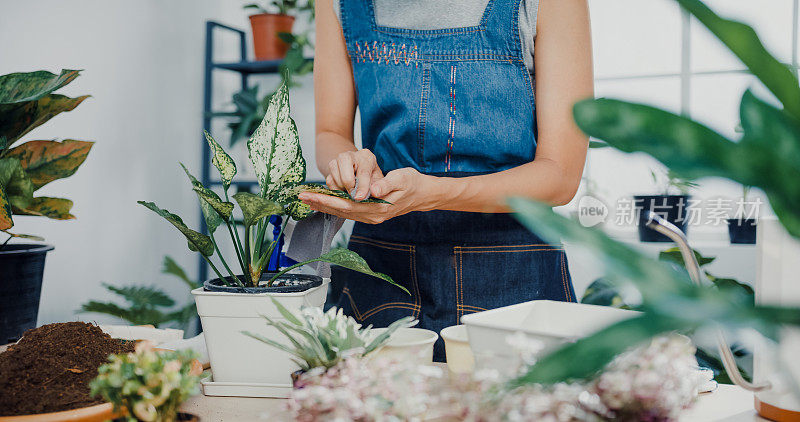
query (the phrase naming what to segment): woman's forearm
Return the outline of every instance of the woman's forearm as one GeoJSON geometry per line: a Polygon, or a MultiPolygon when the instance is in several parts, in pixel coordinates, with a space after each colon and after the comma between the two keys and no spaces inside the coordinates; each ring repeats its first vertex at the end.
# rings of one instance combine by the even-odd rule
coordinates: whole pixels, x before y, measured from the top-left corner
{"type": "Polygon", "coordinates": [[[506,203],[508,197],[521,196],[549,203],[555,206],[568,203],[574,196],[580,182],[580,174],[563,168],[555,161],[547,159],[538,159],[533,162],[497,173],[459,178],[437,177],[429,176],[427,189],[432,198],[436,198],[431,209],[493,213],[510,211],[506,203]]]}

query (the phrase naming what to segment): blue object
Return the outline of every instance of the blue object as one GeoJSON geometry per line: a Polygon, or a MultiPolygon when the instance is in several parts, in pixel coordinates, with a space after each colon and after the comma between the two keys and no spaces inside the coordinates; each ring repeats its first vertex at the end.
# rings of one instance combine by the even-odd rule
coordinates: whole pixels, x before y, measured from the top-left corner
{"type": "MultiPolygon", "coordinates": [[[[490,0],[479,24],[473,27],[431,30],[416,30],[377,26],[370,0],[341,0],[341,21],[352,66],[361,117],[363,146],[372,149],[383,172],[409,166],[427,174],[452,177],[473,176],[507,169],[533,161],[536,147],[536,132],[533,83],[524,63],[519,30],[519,0],[490,0]]],[[[348,247],[363,257],[374,271],[385,273],[409,290],[410,294],[372,277],[337,267],[333,267],[330,304],[337,305],[364,325],[384,326],[409,314],[420,321],[419,327],[436,331],[459,322],[462,315],[536,299],[575,301],[563,246],[548,244],[519,224],[511,215],[445,211],[412,212],[376,225],[356,223],[348,247]]],[[[434,358],[441,361],[445,355],[441,338],[434,347],[434,358]]]]}

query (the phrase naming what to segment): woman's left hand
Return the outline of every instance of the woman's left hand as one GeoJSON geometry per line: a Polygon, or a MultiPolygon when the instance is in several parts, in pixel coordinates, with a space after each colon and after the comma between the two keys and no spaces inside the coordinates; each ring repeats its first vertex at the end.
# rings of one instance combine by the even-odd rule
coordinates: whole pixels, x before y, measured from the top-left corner
{"type": "Polygon", "coordinates": [[[350,200],[312,192],[303,192],[299,194],[299,199],[314,210],[369,224],[377,224],[394,217],[414,211],[420,211],[433,209],[432,203],[436,198],[433,192],[435,184],[435,177],[422,174],[412,168],[403,168],[391,171],[383,178],[374,181],[370,187],[370,193],[372,197],[383,199],[392,204],[372,203],[359,203],[350,200]]]}

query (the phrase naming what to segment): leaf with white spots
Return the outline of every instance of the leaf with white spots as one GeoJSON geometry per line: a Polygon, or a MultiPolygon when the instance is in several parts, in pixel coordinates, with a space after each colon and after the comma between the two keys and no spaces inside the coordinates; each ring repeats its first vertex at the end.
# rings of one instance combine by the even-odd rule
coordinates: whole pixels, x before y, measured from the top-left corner
{"type": "Polygon", "coordinates": [[[301,151],[297,128],[290,114],[288,90],[283,83],[270,100],[264,119],[248,141],[249,156],[257,176],[263,197],[276,200],[283,189],[289,188],[304,181],[306,174],[306,164],[301,151]]]}
{"type": "Polygon", "coordinates": [[[237,172],[234,160],[230,157],[213,137],[206,131],[204,132],[205,137],[212,151],[212,163],[219,171],[224,188],[227,190],[237,172]]]}

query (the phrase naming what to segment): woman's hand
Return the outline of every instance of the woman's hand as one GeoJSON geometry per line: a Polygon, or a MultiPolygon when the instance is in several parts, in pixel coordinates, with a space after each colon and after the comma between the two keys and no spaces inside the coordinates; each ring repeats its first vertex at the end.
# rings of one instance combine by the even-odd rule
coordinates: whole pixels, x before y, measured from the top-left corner
{"type": "MultiPolygon", "coordinates": [[[[299,199],[314,210],[361,222],[372,224],[377,224],[397,216],[413,211],[424,211],[436,208],[433,204],[439,197],[434,193],[436,186],[436,177],[424,175],[412,168],[403,168],[389,172],[385,177],[375,178],[370,176],[371,183],[366,190],[368,194],[360,199],[366,199],[370,193],[374,197],[386,200],[392,204],[372,203],[360,203],[332,196],[309,192],[300,192],[299,199]]],[[[357,176],[359,192],[363,186],[357,176]]],[[[340,170],[339,160],[335,160],[340,170]]],[[[362,173],[362,178],[367,176],[362,173]]],[[[329,186],[331,177],[329,175],[329,186]]]]}
{"type": "Polygon", "coordinates": [[[373,182],[383,178],[384,177],[377,163],[375,155],[369,149],[362,149],[357,151],[348,151],[340,153],[336,159],[330,161],[328,165],[328,175],[326,179],[326,183],[329,188],[343,190],[351,194],[352,197],[358,201],[368,198],[370,193],[370,188],[373,182]]]}

